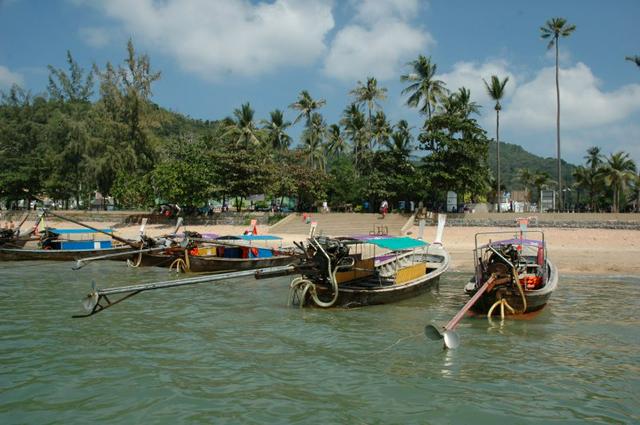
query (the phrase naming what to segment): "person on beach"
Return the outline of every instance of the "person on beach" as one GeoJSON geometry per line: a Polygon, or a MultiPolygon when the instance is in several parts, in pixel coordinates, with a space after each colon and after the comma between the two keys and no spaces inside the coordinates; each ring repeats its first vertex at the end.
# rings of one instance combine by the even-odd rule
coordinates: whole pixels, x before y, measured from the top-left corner
{"type": "Polygon", "coordinates": [[[383,220],[384,219],[388,210],[388,202],[385,200],[383,200],[380,207],[380,212],[382,216],[383,220]]]}

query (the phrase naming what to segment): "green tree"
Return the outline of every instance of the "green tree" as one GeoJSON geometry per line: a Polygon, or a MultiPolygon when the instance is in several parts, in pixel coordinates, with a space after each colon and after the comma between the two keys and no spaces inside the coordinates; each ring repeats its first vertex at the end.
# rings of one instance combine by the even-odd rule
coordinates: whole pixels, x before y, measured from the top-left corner
{"type": "Polygon", "coordinates": [[[532,176],[534,188],[535,186],[538,202],[541,202],[540,195],[542,189],[546,189],[551,186],[554,182],[550,175],[545,172],[537,172],[532,176]]]}
{"type": "Polygon", "coordinates": [[[560,130],[560,99],[559,76],[559,52],[558,45],[560,37],[567,37],[575,31],[576,27],[575,25],[567,23],[566,19],[557,17],[559,18],[553,18],[547,21],[544,26],[540,28],[542,38],[545,39],[549,38],[548,49],[555,47],[555,72],[556,88],[557,110],[557,123],[556,127],[557,143],[557,174],[558,196],[559,208],[563,207],[562,177],[561,172],[561,153],[560,130]]]}
{"type": "Polygon", "coordinates": [[[378,102],[387,99],[387,88],[378,87],[376,78],[368,77],[366,83],[359,81],[357,82],[358,86],[354,89],[350,91],[350,95],[355,98],[356,103],[361,104],[366,104],[368,111],[369,121],[372,117],[372,111],[377,108],[377,109],[381,108],[378,102]]]}
{"type": "Polygon", "coordinates": [[[326,100],[322,99],[316,100],[312,98],[310,94],[307,90],[302,90],[299,95],[297,101],[288,106],[290,108],[299,111],[299,115],[295,119],[293,123],[294,125],[299,122],[302,117],[306,118],[306,124],[308,127],[311,117],[312,113],[316,110],[322,107],[326,104],[326,100]]]}
{"type": "Polygon", "coordinates": [[[577,176],[580,186],[586,190],[588,194],[590,207],[592,211],[596,211],[596,202],[598,195],[604,187],[603,158],[600,147],[594,146],[588,149],[585,158],[587,167],[584,167],[584,171],[579,171],[577,176]]]}
{"type": "Polygon", "coordinates": [[[317,113],[313,113],[310,119],[308,127],[304,131],[302,135],[302,142],[303,140],[302,150],[304,154],[306,165],[310,168],[324,172],[325,168],[325,147],[324,142],[326,131],[326,124],[321,114],[317,113]]]}
{"type": "Polygon", "coordinates": [[[232,137],[236,146],[242,146],[246,147],[251,145],[258,146],[261,144],[259,137],[259,133],[254,121],[254,111],[248,102],[233,110],[234,119],[228,119],[227,134],[232,137]]]}
{"type": "Polygon", "coordinates": [[[340,122],[345,129],[345,133],[350,140],[352,145],[355,168],[357,172],[364,156],[363,152],[368,146],[368,138],[369,138],[366,119],[364,115],[357,104],[353,103],[346,108],[343,113],[343,117],[340,122]]]}
{"type": "Polygon", "coordinates": [[[370,142],[369,147],[370,150],[377,146],[378,147],[386,145],[392,133],[392,128],[387,120],[386,116],[383,111],[377,111],[370,125],[370,141],[375,142],[375,144],[370,142]]]}
{"type": "Polygon", "coordinates": [[[267,140],[273,149],[278,151],[288,149],[291,143],[292,139],[285,131],[291,126],[291,122],[285,120],[283,112],[278,109],[270,112],[270,121],[262,120],[263,128],[267,133],[267,140]]]}
{"type": "Polygon", "coordinates": [[[394,153],[398,156],[408,160],[413,148],[412,143],[413,139],[408,122],[405,120],[400,120],[394,127],[395,129],[391,135],[390,139],[384,145],[389,151],[394,153]]]}
{"type": "MultiPolygon", "coordinates": [[[[499,115],[502,108],[500,101],[503,97],[505,93],[505,87],[510,77],[506,77],[501,81],[498,76],[492,74],[490,83],[483,79],[488,94],[495,103],[494,108],[496,112],[496,146],[497,152],[496,159],[497,181],[497,193],[500,194],[500,180],[501,176],[500,169],[500,151],[499,128],[499,115]]],[[[500,202],[498,202],[498,212],[500,212],[500,202]]]]}
{"type": "Polygon", "coordinates": [[[518,170],[517,177],[518,181],[522,184],[525,192],[525,198],[531,203],[530,188],[533,184],[533,173],[527,168],[521,168],[518,170]]]}
{"type": "Polygon", "coordinates": [[[340,125],[333,124],[328,127],[327,132],[327,150],[330,156],[340,157],[344,154],[348,147],[348,145],[341,131],[340,125]]]}
{"type": "Polygon", "coordinates": [[[49,72],[48,83],[48,92],[51,99],[64,102],[72,102],[70,103],[81,102],[88,103],[93,93],[94,84],[93,75],[93,71],[90,71],[85,75],[84,71],[73,58],[71,52],[67,50],[67,61],[69,72],[48,65],[49,72]]]}
{"type": "Polygon", "coordinates": [[[489,173],[487,165],[488,143],[485,132],[477,123],[475,119],[455,113],[441,113],[433,116],[427,120],[419,138],[422,148],[429,153],[422,159],[422,170],[427,179],[431,181],[432,186],[438,188],[441,195],[448,190],[454,191],[463,197],[468,193],[474,201],[479,196],[484,194],[488,187],[489,173]]]}
{"type": "Polygon", "coordinates": [[[633,160],[630,158],[628,153],[627,153],[621,151],[616,153],[611,154],[606,163],[604,170],[604,180],[605,184],[613,189],[613,212],[619,212],[620,200],[621,195],[627,188],[629,183],[635,179],[636,166],[633,160]]]}
{"type": "Polygon", "coordinates": [[[431,119],[432,111],[439,99],[446,94],[445,82],[435,79],[437,65],[431,62],[431,59],[420,54],[417,59],[408,63],[412,72],[401,76],[401,81],[410,83],[402,90],[402,94],[408,94],[407,105],[411,107],[415,107],[427,115],[427,119],[431,119]]]}
{"type": "Polygon", "coordinates": [[[152,72],[149,56],[136,54],[132,41],[127,42],[127,56],[123,65],[116,67],[108,62],[103,70],[93,67],[100,80],[100,98],[89,115],[88,121],[92,123],[92,136],[87,148],[88,169],[92,171],[95,187],[106,196],[110,191],[118,174],[126,174],[137,178],[144,175],[153,169],[157,158],[156,139],[151,130],[159,124],[153,121],[152,107],[150,101],[152,94],[152,84],[160,78],[160,72],[152,72]]]}

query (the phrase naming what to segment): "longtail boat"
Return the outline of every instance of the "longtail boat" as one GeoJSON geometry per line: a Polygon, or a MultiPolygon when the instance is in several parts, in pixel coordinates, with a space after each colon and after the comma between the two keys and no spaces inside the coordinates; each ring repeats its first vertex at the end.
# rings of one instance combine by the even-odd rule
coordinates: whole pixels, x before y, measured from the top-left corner
{"type": "MultiPolygon", "coordinates": [[[[15,261],[31,261],[35,260],[52,261],[71,261],[94,256],[101,255],[128,252],[132,252],[132,247],[128,245],[112,245],[111,240],[77,240],[60,238],[61,235],[75,235],[95,232],[91,230],[81,229],[59,229],[47,228],[44,232],[43,236],[39,241],[39,247],[34,249],[20,248],[15,248],[4,245],[0,247],[0,260],[15,261]]],[[[102,229],[101,233],[108,233],[111,229],[102,229]]]]}
{"type": "Polygon", "coordinates": [[[252,245],[253,241],[283,241],[280,237],[272,235],[258,235],[248,234],[239,236],[227,236],[219,237],[213,240],[207,240],[206,244],[194,248],[186,252],[184,260],[187,271],[217,273],[266,268],[286,265],[296,263],[301,256],[301,251],[283,248],[272,248],[252,245]]]}
{"type": "Polygon", "coordinates": [[[354,307],[389,303],[417,296],[438,283],[441,275],[448,269],[450,259],[448,254],[441,244],[430,244],[420,240],[407,237],[369,236],[358,238],[339,238],[311,237],[305,247],[308,258],[295,270],[302,275],[292,280],[288,303],[298,306],[337,307],[354,307]],[[368,251],[374,251],[371,256],[362,255],[368,251]]]}
{"type": "Polygon", "coordinates": [[[462,309],[442,329],[430,324],[426,326],[425,333],[431,340],[444,339],[445,348],[456,348],[459,344],[459,339],[454,330],[468,311],[484,315],[490,319],[497,314],[503,319],[508,316],[519,316],[537,313],[544,308],[558,285],[558,270],[548,257],[544,233],[540,230],[527,230],[528,219],[518,219],[520,230],[515,236],[512,231],[500,232],[480,232],[475,235],[474,262],[474,274],[464,288],[466,294],[471,297],[462,309]],[[507,234],[512,237],[502,239],[507,234]],[[493,240],[494,236],[500,239],[493,240]]]}
{"type": "Polygon", "coordinates": [[[19,223],[15,227],[5,228],[0,228],[0,247],[11,248],[19,249],[24,247],[26,243],[32,240],[36,240],[37,239],[32,237],[32,232],[26,233],[21,232],[21,227],[25,222],[29,215],[28,212],[19,223]]]}
{"type": "Polygon", "coordinates": [[[478,236],[494,235],[497,233],[477,233],[476,238],[476,246],[474,250],[475,273],[465,288],[465,292],[472,297],[484,283],[492,277],[499,281],[488,288],[470,310],[489,316],[499,314],[503,317],[507,315],[517,315],[536,312],[544,308],[558,284],[558,274],[557,269],[547,256],[546,244],[543,231],[530,231],[529,234],[539,234],[538,238],[534,239],[519,237],[490,241],[486,244],[478,245],[478,236]]]}

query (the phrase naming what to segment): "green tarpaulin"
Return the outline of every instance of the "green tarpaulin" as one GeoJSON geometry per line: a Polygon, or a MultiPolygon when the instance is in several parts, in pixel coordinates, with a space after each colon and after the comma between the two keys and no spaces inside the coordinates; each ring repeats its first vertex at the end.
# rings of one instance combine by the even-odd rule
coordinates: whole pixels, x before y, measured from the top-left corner
{"type": "Polygon", "coordinates": [[[373,239],[367,240],[367,242],[386,249],[393,250],[401,250],[410,249],[429,245],[426,242],[419,240],[407,237],[399,237],[397,238],[389,238],[373,239]]]}

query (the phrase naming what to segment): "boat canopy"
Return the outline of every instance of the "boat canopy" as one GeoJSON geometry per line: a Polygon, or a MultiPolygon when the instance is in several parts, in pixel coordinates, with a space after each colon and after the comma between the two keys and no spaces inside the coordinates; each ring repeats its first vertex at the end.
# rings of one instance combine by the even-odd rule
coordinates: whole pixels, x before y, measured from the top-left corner
{"type": "Polygon", "coordinates": [[[480,247],[481,248],[486,248],[489,246],[502,246],[511,244],[512,245],[544,246],[544,241],[538,240],[528,239],[524,239],[512,238],[514,239],[509,239],[496,241],[492,241],[480,247]]]}
{"type": "Polygon", "coordinates": [[[70,229],[52,228],[47,229],[54,233],[59,235],[68,234],[75,234],[98,233],[102,232],[106,233],[113,233],[113,229],[100,229],[96,230],[84,228],[85,229],[70,229]]]}
{"type": "Polygon", "coordinates": [[[402,250],[415,248],[420,247],[429,246],[426,242],[408,237],[383,237],[381,238],[368,238],[365,240],[366,242],[377,246],[383,248],[391,250],[402,250]]]}

